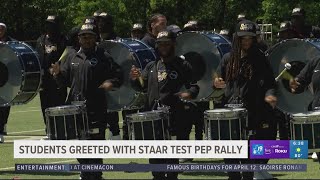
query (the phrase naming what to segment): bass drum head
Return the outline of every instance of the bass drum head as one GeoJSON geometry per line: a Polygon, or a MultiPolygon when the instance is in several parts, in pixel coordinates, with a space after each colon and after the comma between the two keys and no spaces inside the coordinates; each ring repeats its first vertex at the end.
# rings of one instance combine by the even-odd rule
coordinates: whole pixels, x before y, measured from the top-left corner
{"type": "Polygon", "coordinates": [[[177,38],[176,56],[180,56],[183,55],[188,62],[192,65],[193,69],[193,80],[197,80],[200,88],[199,94],[195,100],[203,100],[209,97],[212,92],[212,86],[213,76],[224,54],[230,51],[231,47],[230,42],[223,37],[215,33],[211,32],[186,32],[181,34],[177,38]]]}
{"type": "Polygon", "coordinates": [[[29,101],[34,97],[38,90],[40,82],[40,65],[39,61],[33,50],[27,45],[23,43],[19,42],[8,42],[6,43],[0,44],[0,102],[0,106],[5,106],[15,104],[25,103],[29,101]],[[30,82],[36,85],[34,88],[26,88],[30,82]],[[36,77],[36,83],[32,78],[28,78],[34,74],[39,77],[36,77]],[[25,92],[32,89],[32,92],[23,93],[25,92]],[[38,69],[33,67],[39,67],[38,69]],[[39,73],[33,73],[37,71],[39,73]],[[32,67],[31,69],[27,68],[32,67]]]}
{"type": "Polygon", "coordinates": [[[116,111],[124,109],[130,109],[135,100],[138,101],[138,104],[142,106],[144,105],[144,102],[140,102],[143,97],[140,93],[139,96],[136,91],[132,89],[130,82],[129,74],[131,69],[132,65],[134,65],[142,70],[148,63],[155,60],[155,55],[153,51],[140,41],[131,39],[122,39],[118,41],[107,41],[103,42],[100,46],[104,48],[109,52],[113,59],[117,64],[121,66],[123,73],[124,80],[122,86],[118,89],[114,91],[110,91],[106,93],[108,104],[108,111],[116,111]],[[140,99],[136,100],[136,97],[140,99]]]}
{"type": "MultiPolygon", "coordinates": [[[[289,39],[291,40],[285,40],[277,44],[270,49],[267,53],[275,78],[284,70],[286,62],[291,64],[291,69],[287,71],[292,77],[296,77],[308,62],[309,62],[315,57],[320,55],[320,41],[318,40],[289,39]]],[[[284,76],[278,81],[278,107],[282,110],[289,113],[302,112],[308,112],[308,107],[313,99],[313,96],[308,87],[306,91],[293,94],[290,89],[289,84],[290,77],[284,76]]]]}

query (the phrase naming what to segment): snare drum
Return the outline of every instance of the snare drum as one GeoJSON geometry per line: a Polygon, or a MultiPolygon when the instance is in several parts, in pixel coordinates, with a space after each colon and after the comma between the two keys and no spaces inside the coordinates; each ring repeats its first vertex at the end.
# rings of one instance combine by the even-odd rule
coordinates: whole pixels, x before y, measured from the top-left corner
{"type": "Polygon", "coordinates": [[[41,69],[40,62],[38,58],[37,53],[28,45],[22,42],[7,42],[5,43],[0,43],[0,102],[0,106],[8,106],[13,105],[24,104],[32,100],[37,94],[39,90],[41,81],[41,69]]]}
{"type": "Polygon", "coordinates": [[[49,108],[45,110],[46,117],[47,135],[50,140],[64,140],[83,139],[87,139],[89,136],[89,127],[87,114],[85,106],[81,105],[67,105],[65,106],[61,106],[49,108]]]}
{"type": "Polygon", "coordinates": [[[246,139],[246,134],[244,129],[245,129],[247,122],[247,110],[243,108],[228,109],[222,108],[220,109],[208,110],[204,112],[205,134],[206,141],[207,140],[242,140],[246,139]]]}
{"type": "Polygon", "coordinates": [[[137,113],[126,116],[128,125],[129,140],[170,140],[171,138],[169,131],[169,120],[168,116],[166,112],[162,110],[153,110],[155,111],[150,111],[139,113],[137,113]]]}
{"type": "Polygon", "coordinates": [[[291,137],[292,140],[308,140],[308,149],[313,152],[317,151],[320,152],[320,112],[318,111],[314,111],[316,112],[302,113],[292,114],[292,118],[290,123],[291,137]]]}

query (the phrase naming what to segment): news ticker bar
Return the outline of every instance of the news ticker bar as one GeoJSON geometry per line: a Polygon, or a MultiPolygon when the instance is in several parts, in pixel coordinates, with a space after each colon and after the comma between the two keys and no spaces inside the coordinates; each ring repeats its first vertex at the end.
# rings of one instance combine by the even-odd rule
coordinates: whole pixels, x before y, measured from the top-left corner
{"type": "Polygon", "coordinates": [[[250,159],[308,159],[308,141],[304,140],[231,140],[210,140],[196,141],[192,140],[160,141],[149,140],[145,141],[115,140],[110,141],[106,140],[70,140],[66,141],[60,140],[49,140],[45,141],[33,140],[16,140],[14,143],[14,158],[220,158],[246,158],[250,157],[250,159]]]}
{"type": "Polygon", "coordinates": [[[115,171],[138,172],[148,172],[152,171],[157,172],[177,172],[181,171],[188,172],[234,172],[257,171],[281,171],[285,172],[292,171],[307,171],[307,164],[85,164],[23,164],[15,164],[15,172],[60,172],[83,171],[91,172],[104,171],[115,171]]]}

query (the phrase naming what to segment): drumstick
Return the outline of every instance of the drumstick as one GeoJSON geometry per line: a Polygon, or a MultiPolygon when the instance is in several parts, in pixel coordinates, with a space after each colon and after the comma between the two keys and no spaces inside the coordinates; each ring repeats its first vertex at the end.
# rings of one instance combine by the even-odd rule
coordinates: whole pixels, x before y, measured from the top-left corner
{"type": "Polygon", "coordinates": [[[140,75],[138,79],[140,83],[141,86],[144,87],[144,81],[141,75],[140,75]]]}
{"type": "Polygon", "coordinates": [[[65,61],[64,60],[67,55],[69,51],[69,49],[67,46],[64,51],[58,61],[59,62],[65,61]]]}

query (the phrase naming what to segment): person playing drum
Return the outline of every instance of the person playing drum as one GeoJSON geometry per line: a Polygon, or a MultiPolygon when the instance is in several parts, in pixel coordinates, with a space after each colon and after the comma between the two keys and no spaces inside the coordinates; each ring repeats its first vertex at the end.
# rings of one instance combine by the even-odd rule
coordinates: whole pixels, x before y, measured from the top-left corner
{"type": "MultiPolygon", "coordinates": [[[[223,104],[242,104],[248,110],[248,122],[247,127],[249,139],[269,139],[268,135],[273,137],[270,132],[274,131],[272,128],[272,123],[270,122],[273,118],[271,113],[276,104],[277,99],[275,96],[275,87],[276,85],[272,70],[263,52],[257,47],[256,36],[256,28],[255,23],[247,20],[243,20],[238,23],[236,27],[236,31],[232,45],[231,53],[225,54],[217,69],[217,75],[214,79],[213,88],[218,89],[224,89],[224,97],[223,104]]],[[[253,160],[245,159],[225,159],[225,164],[254,163],[253,160]]],[[[228,172],[229,179],[241,179],[241,172],[228,172]]],[[[253,172],[242,172],[242,179],[252,179],[254,174],[253,172]]],[[[256,163],[261,163],[261,161],[256,163]]]]}
{"type": "MultiPolygon", "coordinates": [[[[298,93],[302,92],[311,84],[312,89],[310,90],[313,91],[314,96],[313,99],[308,108],[309,111],[319,110],[318,107],[320,107],[320,88],[319,90],[320,84],[320,56],[316,56],[316,57],[307,63],[307,64],[294,79],[289,80],[291,91],[293,93],[298,93]]],[[[317,153],[317,155],[319,163],[320,163],[320,153],[317,153]]]]}
{"type": "MultiPolygon", "coordinates": [[[[61,19],[57,16],[53,15],[49,15],[46,20],[46,29],[45,33],[40,36],[37,40],[36,47],[36,51],[38,52],[42,70],[43,72],[41,84],[41,89],[39,93],[40,97],[40,101],[41,107],[44,123],[46,126],[45,113],[45,109],[52,107],[59,106],[64,104],[67,96],[67,87],[58,87],[58,86],[50,73],[51,64],[56,62],[63,53],[66,47],[67,40],[65,35],[61,34],[61,19]]],[[[43,138],[47,140],[47,137],[43,138]]],[[[45,131],[47,132],[47,128],[45,131]]]]}
{"type": "MultiPolygon", "coordinates": [[[[7,124],[10,111],[10,106],[5,106],[7,107],[0,107],[0,143],[3,143],[4,141],[4,135],[7,135],[6,127],[6,123],[7,124]]],[[[3,43],[9,41],[16,41],[16,40],[7,35],[7,28],[6,24],[0,22],[0,43],[3,43]]]]}
{"type": "MultiPolygon", "coordinates": [[[[162,31],[157,35],[156,46],[159,53],[160,59],[152,62],[148,63],[142,73],[134,66],[132,68],[130,74],[132,86],[137,90],[147,90],[147,99],[146,110],[155,110],[159,104],[170,106],[170,110],[172,113],[170,119],[170,132],[174,140],[176,136],[179,137],[179,133],[183,133],[183,120],[182,116],[184,111],[183,104],[180,98],[189,100],[195,98],[198,94],[199,88],[192,79],[192,69],[190,64],[182,58],[175,55],[175,43],[176,37],[174,33],[169,31],[162,31]],[[179,92],[182,86],[186,87],[186,92],[179,92]]],[[[154,179],[177,179],[179,173],[175,172],[152,172],[154,179]]],[[[152,164],[179,164],[179,159],[151,159],[148,161],[152,164]]]]}
{"type": "MultiPolygon", "coordinates": [[[[105,91],[109,91],[121,86],[123,80],[122,73],[120,66],[114,62],[111,56],[103,49],[96,46],[97,35],[95,30],[95,26],[91,24],[83,24],[79,33],[79,42],[81,47],[78,52],[74,51],[74,53],[69,53],[64,63],[59,64],[59,63],[52,64],[52,72],[59,85],[71,87],[68,98],[68,103],[75,101],[85,101],[90,129],[98,129],[98,131],[91,133],[89,139],[96,140],[105,140],[105,129],[107,106],[105,95],[105,91]]],[[[102,179],[102,172],[81,172],[81,179],[102,179]]],[[[104,160],[100,159],[78,159],[80,164],[102,164],[104,160]]]]}
{"type": "MultiPolygon", "coordinates": [[[[98,31],[100,35],[99,36],[100,40],[100,44],[107,40],[118,40],[121,38],[119,37],[118,37],[114,30],[114,17],[109,13],[105,12],[101,12],[99,15],[98,21],[98,31]]],[[[108,118],[107,118],[109,126],[110,134],[109,133],[109,138],[115,140],[119,140],[121,139],[120,134],[119,121],[118,112],[108,112],[107,115],[108,118]]],[[[103,46],[100,47],[104,48],[103,46]]]]}

